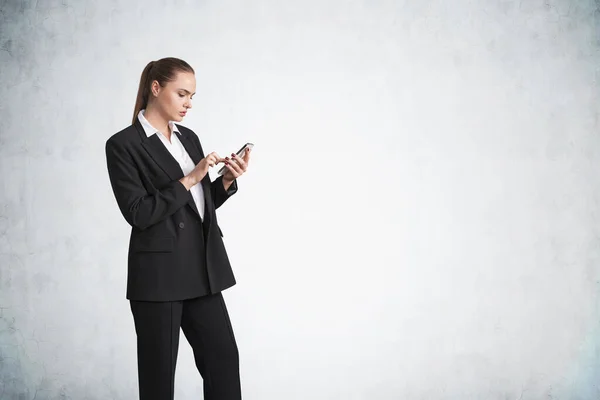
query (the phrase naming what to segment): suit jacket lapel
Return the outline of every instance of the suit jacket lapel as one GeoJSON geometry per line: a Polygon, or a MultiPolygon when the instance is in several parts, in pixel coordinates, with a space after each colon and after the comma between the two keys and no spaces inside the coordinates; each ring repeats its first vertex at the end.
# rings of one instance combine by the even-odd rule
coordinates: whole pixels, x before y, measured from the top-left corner
{"type": "MultiPolygon", "coordinates": [[[[188,132],[184,130],[183,131],[179,125],[178,126],[182,135],[178,137],[192,160],[196,166],[204,156],[202,149],[198,149],[197,147],[190,137],[188,132]]],[[[211,182],[208,172],[201,181],[201,184],[203,189],[205,205],[205,210],[204,217],[210,225],[212,212],[214,211],[214,205],[210,193],[211,182]]],[[[198,209],[194,206],[197,213],[198,209]]]]}
{"type": "MultiPolygon", "coordinates": [[[[179,164],[164,145],[156,133],[148,138],[138,118],[134,123],[142,140],[142,145],[165,173],[173,180],[178,180],[182,178],[184,174],[179,164]]],[[[203,157],[200,151],[196,150],[196,146],[191,141],[184,132],[180,130],[182,134],[179,138],[188,153],[196,165],[203,157]]],[[[205,217],[211,213],[207,212],[210,210],[208,203],[212,203],[207,200],[206,191],[210,191],[210,179],[207,174],[202,181],[203,188],[205,193],[205,217]],[[206,181],[208,178],[208,185],[206,181]]],[[[190,192],[188,204],[199,216],[199,211],[190,192]]]]}
{"type": "Polygon", "coordinates": [[[179,164],[173,157],[161,141],[157,134],[147,137],[138,119],[134,123],[142,139],[142,145],[150,155],[169,177],[173,180],[178,180],[184,176],[179,164]]]}

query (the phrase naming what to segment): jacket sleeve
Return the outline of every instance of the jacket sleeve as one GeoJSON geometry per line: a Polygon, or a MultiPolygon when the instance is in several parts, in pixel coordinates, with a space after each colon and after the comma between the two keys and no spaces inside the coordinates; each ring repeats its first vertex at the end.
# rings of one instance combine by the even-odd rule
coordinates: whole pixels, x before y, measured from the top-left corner
{"type": "Polygon", "coordinates": [[[211,195],[216,209],[220,207],[230,196],[237,192],[238,187],[237,184],[237,179],[234,179],[228,190],[225,190],[223,183],[223,177],[222,175],[211,182],[211,195]]]}
{"type": "MultiPolygon", "coordinates": [[[[237,183],[237,178],[233,181],[228,190],[225,190],[222,180],[224,179],[222,175],[211,182],[211,196],[216,210],[231,196],[236,193],[238,188],[237,183]]],[[[204,154],[202,147],[199,140],[198,136],[192,131],[192,136],[194,141],[198,147],[202,154],[204,154]]]]}
{"type": "Polygon", "coordinates": [[[171,182],[164,187],[151,193],[147,191],[143,184],[138,170],[131,156],[124,147],[113,140],[108,139],[105,148],[108,172],[113,192],[121,212],[128,223],[132,226],[142,230],[169,217],[189,201],[189,193],[183,184],[177,180],[171,182]]]}

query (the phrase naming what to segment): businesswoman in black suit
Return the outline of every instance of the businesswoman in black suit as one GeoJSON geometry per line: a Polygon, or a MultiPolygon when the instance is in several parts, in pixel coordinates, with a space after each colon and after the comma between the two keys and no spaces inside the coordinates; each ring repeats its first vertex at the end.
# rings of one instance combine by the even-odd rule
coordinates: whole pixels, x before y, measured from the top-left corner
{"type": "Polygon", "coordinates": [[[209,400],[241,400],[238,348],[226,306],[221,292],[236,283],[223,241],[215,210],[237,191],[237,180],[247,169],[250,156],[249,150],[241,157],[234,156],[222,158],[215,152],[205,155],[197,135],[190,129],[178,124],[190,108],[196,85],[194,71],[185,61],[175,58],[165,58],[150,62],[142,71],[132,124],[110,137],[105,146],[108,172],[113,192],[122,215],[131,226],[128,256],[127,298],[130,302],[137,338],[139,394],[141,400],[171,400],[174,396],[174,383],[180,327],[193,350],[196,366],[203,379],[204,399],[209,400]],[[223,162],[227,169],[223,175],[211,182],[208,169],[223,162]]]}

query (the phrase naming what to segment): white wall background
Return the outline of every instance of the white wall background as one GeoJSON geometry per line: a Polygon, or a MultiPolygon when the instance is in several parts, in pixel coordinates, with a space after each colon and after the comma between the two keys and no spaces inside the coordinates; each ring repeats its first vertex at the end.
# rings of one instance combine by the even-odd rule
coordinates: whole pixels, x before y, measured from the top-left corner
{"type": "MultiPolygon", "coordinates": [[[[125,292],[128,227],[114,201],[106,170],[104,144],[107,138],[130,123],[140,73],[148,61],[170,56],[183,58],[196,69],[197,86],[194,107],[184,123],[198,134],[205,150],[227,154],[248,141],[256,143],[249,172],[239,180],[239,191],[218,213],[239,285],[224,292],[240,350],[243,393],[246,400],[597,399],[600,395],[600,295],[598,97],[600,12],[595,1],[422,1],[188,1],[1,1],[0,27],[0,399],[137,399],[135,332],[125,292]]],[[[202,382],[182,334],[176,380],[176,399],[202,399],[202,382]]]]}

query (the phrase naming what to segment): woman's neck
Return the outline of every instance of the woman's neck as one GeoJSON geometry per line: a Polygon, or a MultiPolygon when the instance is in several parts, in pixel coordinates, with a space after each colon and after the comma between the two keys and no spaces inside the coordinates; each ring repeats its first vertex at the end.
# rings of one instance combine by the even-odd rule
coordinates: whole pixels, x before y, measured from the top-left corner
{"type": "Polygon", "coordinates": [[[149,123],[155,128],[161,132],[170,141],[171,136],[171,132],[169,126],[169,121],[161,115],[161,113],[156,108],[149,106],[151,107],[146,108],[144,112],[144,116],[149,123]]]}

